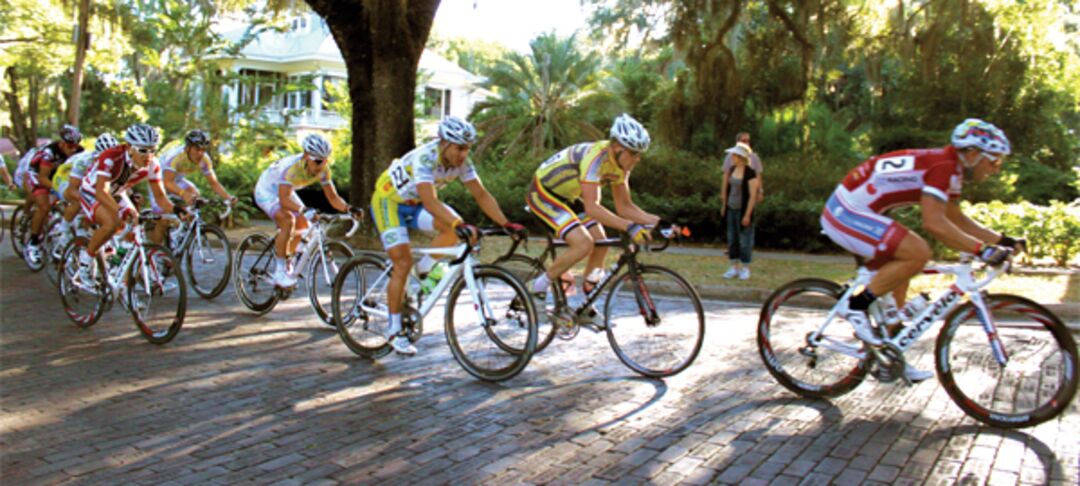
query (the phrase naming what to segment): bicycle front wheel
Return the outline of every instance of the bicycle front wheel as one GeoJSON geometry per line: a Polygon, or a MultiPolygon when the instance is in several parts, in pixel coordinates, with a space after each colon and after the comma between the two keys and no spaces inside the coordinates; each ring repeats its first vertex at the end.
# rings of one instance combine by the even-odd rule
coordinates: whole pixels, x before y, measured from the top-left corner
{"type": "Polygon", "coordinates": [[[185,269],[194,291],[204,299],[213,299],[223,292],[228,283],[232,268],[232,251],[231,246],[223,230],[217,226],[202,224],[197,235],[189,245],[184,257],[185,269]]]}
{"type": "Polygon", "coordinates": [[[389,276],[386,262],[381,258],[368,254],[362,254],[347,261],[341,268],[334,282],[330,307],[332,311],[333,320],[341,338],[350,350],[356,354],[367,358],[376,359],[386,355],[392,350],[386,338],[388,328],[387,290],[389,276]],[[383,315],[377,315],[364,308],[381,310],[383,315]]]}
{"type": "Polygon", "coordinates": [[[20,259],[24,259],[23,247],[26,241],[30,226],[30,220],[22,204],[15,207],[11,217],[10,224],[11,241],[12,247],[15,253],[20,259]]]}
{"type": "Polygon", "coordinates": [[[272,281],[272,274],[274,262],[274,251],[273,240],[265,235],[256,233],[248,236],[238,245],[233,269],[234,289],[239,300],[247,307],[260,315],[264,314],[273,309],[277,302],[278,294],[272,281]]]}
{"type": "Polygon", "coordinates": [[[508,271],[498,267],[486,265],[478,265],[473,268],[477,295],[470,291],[464,277],[459,278],[451,288],[446,305],[445,331],[448,344],[455,358],[466,371],[482,380],[495,382],[509,379],[517,375],[526,367],[536,348],[537,338],[537,324],[535,308],[523,284],[508,271]]]}
{"type": "Polygon", "coordinates": [[[104,313],[108,305],[109,294],[104,265],[100,258],[95,258],[92,264],[92,280],[88,282],[81,282],[77,277],[79,266],[79,254],[84,251],[88,239],[80,237],[71,241],[64,250],[59,265],[59,282],[58,289],[66,315],[79,327],[86,328],[96,323],[104,313]]]}
{"type": "Polygon", "coordinates": [[[759,353],[767,370],[784,387],[801,396],[809,398],[823,398],[840,396],[852,390],[862,382],[867,372],[864,359],[845,354],[842,350],[858,353],[863,345],[853,336],[851,326],[837,319],[821,330],[829,314],[843,293],[843,288],[837,283],[823,279],[809,278],[787,283],[774,292],[765,302],[760,313],[757,335],[759,353]]]}
{"type": "Polygon", "coordinates": [[[942,385],[956,404],[970,416],[984,423],[1001,428],[1019,428],[1033,426],[1055,418],[1068,408],[1077,391],[1077,346],[1068,328],[1060,319],[1044,307],[1028,299],[1012,295],[988,294],[983,298],[991,314],[1006,362],[1003,366],[996,357],[975,304],[968,302],[948,316],[936,344],[936,366],[942,385]]]}
{"type": "Polygon", "coordinates": [[[126,294],[128,306],[137,327],[144,337],[153,344],[164,344],[172,340],[180,330],[186,313],[186,283],[177,261],[170,251],[162,245],[146,245],[144,249],[146,261],[141,256],[137,256],[131,267],[127,276],[126,294]]]}
{"type": "Polygon", "coordinates": [[[671,376],[681,372],[693,363],[700,351],[705,334],[705,318],[702,304],[695,288],[675,272],[662,266],[638,265],[636,271],[628,272],[619,277],[609,294],[605,306],[605,325],[610,345],[620,360],[627,366],[641,375],[655,378],[671,376]]]}
{"type": "Polygon", "coordinates": [[[328,326],[335,327],[332,310],[333,287],[338,273],[344,264],[353,257],[353,252],[344,242],[333,240],[329,240],[323,244],[321,254],[312,255],[305,273],[306,285],[308,289],[310,302],[320,320],[328,326]]]}

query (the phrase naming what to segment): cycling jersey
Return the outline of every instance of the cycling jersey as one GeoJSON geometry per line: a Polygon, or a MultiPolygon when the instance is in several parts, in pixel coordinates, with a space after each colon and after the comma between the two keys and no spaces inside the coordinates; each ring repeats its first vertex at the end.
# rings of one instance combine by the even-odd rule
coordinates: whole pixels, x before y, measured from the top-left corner
{"type": "Polygon", "coordinates": [[[167,148],[163,151],[160,157],[160,163],[164,171],[171,171],[177,173],[178,176],[185,177],[192,175],[198,170],[205,176],[209,176],[213,173],[211,161],[208,155],[204,153],[202,158],[197,161],[192,161],[187,151],[185,145],[181,144],[176,146],[167,148]]]}
{"type": "Polygon", "coordinates": [[[15,183],[22,187],[26,184],[30,169],[30,162],[34,157],[38,151],[46,145],[41,146],[32,148],[19,159],[14,176],[15,183]]]}
{"type": "Polygon", "coordinates": [[[329,174],[329,163],[324,163],[317,174],[308,174],[305,168],[305,163],[302,153],[281,159],[270,166],[262,173],[256,185],[254,193],[256,205],[273,219],[280,206],[279,197],[279,186],[288,185],[292,187],[291,199],[302,206],[299,199],[296,195],[295,190],[317,183],[323,186],[331,186],[332,182],[329,174]]]}
{"type": "Polygon", "coordinates": [[[457,178],[464,182],[479,179],[471,159],[467,159],[460,167],[447,167],[440,163],[439,141],[435,140],[414,149],[392,163],[377,179],[375,190],[375,196],[392,202],[415,205],[421,203],[417,189],[418,182],[434,184],[436,191],[457,178]]]}
{"type": "MultiPolygon", "coordinates": [[[[25,176],[30,184],[30,190],[32,194],[47,194],[49,190],[39,184],[39,175],[42,170],[55,167],[65,162],[68,158],[61,149],[58,142],[54,142],[38,149],[30,159],[28,171],[25,176]]],[[[83,152],[83,148],[79,146],[75,153],[76,154],[83,152]]]]}
{"type": "Polygon", "coordinates": [[[82,152],[72,156],[55,170],[52,178],[54,187],[67,182],[69,178],[75,178],[82,179],[85,175],[86,171],[91,167],[96,160],[98,152],[82,152]]]}
{"type": "Polygon", "coordinates": [[[535,174],[537,181],[549,192],[569,202],[580,199],[582,192],[581,183],[585,182],[611,186],[624,182],[628,175],[618,164],[609,150],[610,141],[601,141],[597,142],[577,144],[560,151],[541,164],[535,174]]]}
{"type": "Polygon", "coordinates": [[[853,207],[881,213],[891,208],[917,204],[924,193],[946,202],[959,198],[963,179],[962,167],[955,149],[951,145],[943,148],[896,151],[873,157],[851,170],[836,189],[836,194],[853,207]]]}
{"type": "Polygon", "coordinates": [[[95,217],[96,208],[101,204],[97,201],[96,186],[97,180],[101,177],[107,177],[110,184],[110,192],[120,207],[119,217],[123,218],[123,213],[136,211],[128,197],[129,190],[137,184],[145,180],[153,183],[160,182],[162,173],[160,165],[154,157],[149,157],[148,164],[144,167],[136,167],[129,154],[129,145],[121,144],[100,153],[88,169],[79,189],[80,201],[84,214],[91,223],[98,223],[95,217]]]}
{"type": "Polygon", "coordinates": [[[919,203],[924,193],[945,202],[960,198],[963,178],[962,166],[954,147],[948,146],[943,148],[907,150],[892,152],[871,158],[850,171],[827,201],[819,221],[829,238],[848,251],[869,259],[867,266],[874,270],[890,260],[910,230],[881,214],[890,209],[919,203]]]}

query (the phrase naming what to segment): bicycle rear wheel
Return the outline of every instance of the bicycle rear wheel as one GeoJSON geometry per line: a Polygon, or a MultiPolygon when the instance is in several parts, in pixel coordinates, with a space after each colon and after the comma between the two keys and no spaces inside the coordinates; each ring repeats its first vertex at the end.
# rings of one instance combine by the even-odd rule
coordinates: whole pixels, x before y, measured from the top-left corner
{"type": "MultiPolygon", "coordinates": [[[[520,254],[514,254],[504,260],[498,261],[496,265],[506,270],[526,286],[526,291],[529,292],[528,286],[533,280],[546,270],[539,260],[520,254]]],[[[528,293],[537,314],[538,339],[535,352],[538,353],[551,344],[555,337],[555,328],[547,317],[547,311],[553,309],[554,305],[553,282],[552,289],[548,289],[546,300],[539,299],[528,293]]],[[[511,304],[513,308],[520,310],[525,308],[524,301],[516,301],[511,304]]],[[[498,340],[498,335],[492,335],[492,339],[498,340]]]]}
{"type": "Polygon", "coordinates": [[[320,254],[312,255],[305,271],[306,285],[308,289],[310,302],[320,320],[328,326],[335,327],[332,310],[333,288],[337,275],[343,265],[353,257],[353,252],[344,242],[333,240],[325,241],[320,254]]]}
{"type": "Polygon", "coordinates": [[[59,265],[64,248],[59,245],[65,240],[63,232],[59,229],[63,218],[59,218],[49,223],[45,231],[42,243],[42,258],[44,262],[44,267],[45,273],[51,283],[55,286],[59,285],[59,265]]]}
{"type": "Polygon", "coordinates": [[[140,255],[136,257],[128,273],[126,288],[128,307],[138,329],[147,340],[154,344],[164,344],[172,340],[180,330],[186,313],[186,283],[178,262],[168,249],[159,245],[144,245],[146,263],[140,255]]]}
{"type": "Polygon", "coordinates": [[[78,282],[76,277],[79,266],[79,254],[84,251],[87,244],[87,239],[79,237],[71,241],[64,250],[59,266],[59,282],[58,289],[65,312],[72,321],[79,327],[87,328],[96,323],[108,307],[109,292],[104,265],[100,258],[95,258],[92,264],[94,279],[90,282],[78,282]]]}
{"type": "Polygon", "coordinates": [[[1012,295],[990,294],[983,297],[992,316],[1007,362],[1003,367],[994,356],[980,317],[973,303],[968,302],[948,316],[936,342],[936,366],[942,385],[956,404],[970,416],[984,423],[1000,428],[1017,428],[1033,426],[1056,417],[1068,408],[1077,391],[1077,348],[1068,328],[1060,319],[1044,307],[1028,299],[1012,295]]]}
{"type": "Polygon", "coordinates": [[[481,306],[477,296],[468,291],[464,276],[460,277],[451,288],[446,304],[445,331],[447,342],[455,358],[464,369],[477,378],[487,381],[502,381],[514,377],[526,367],[536,348],[537,338],[536,312],[523,284],[508,271],[499,267],[478,264],[473,270],[478,292],[482,294],[487,303],[486,309],[491,311],[485,322],[481,320],[481,306]],[[463,298],[463,293],[468,294],[468,298],[463,298]]]}
{"type": "Polygon", "coordinates": [[[781,385],[795,393],[808,398],[823,398],[840,396],[852,390],[862,382],[867,372],[865,361],[822,345],[850,346],[855,350],[863,345],[852,335],[852,328],[845,323],[835,320],[821,333],[820,340],[810,344],[810,336],[818,331],[843,293],[843,288],[837,283],[823,279],[810,278],[792,281],[777,290],[764,302],[759,319],[757,337],[759,353],[767,370],[781,385]]]}
{"type": "Polygon", "coordinates": [[[700,351],[705,334],[705,320],[703,308],[696,289],[675,272],[664,267],[638,264],[636,272],[628,272],[619,277],[608,295],[605,305],[605,324],[610,345],[620,360],[627,366],[639,374],[654,378],[672,376],[684,370],[693,363],[700,351]]]}
{"type": "Polygon", "coordinates": [[[231,246],[224,231],[217,226],[202,224],[199,228],[199,232],[189,244],[187,251],[184,257],[185,269],[193,290],[204,299],[213,299],[222,293],[228,284],[232,268],[232,253],[231,246]]]}
{"type": "Polygon", "coordinates": [[[386,270],[387,264],[383,259],[367,254],[362,254],[347,261],[340,270],[334,282],[331,303],[332,316],[340,337],[350,350],[356,354],[367,358],[376,359],[386,355],[392,350],[386,338],[388,327],[387,317],[373,314],[364,310],[361,304],[369,308],[376,307],[385,312],[387,299],[386,288],[388,284],[389,274],[386,270]]]}
{"type": "Polygon", "coordinates": [[[273,240],[265,235],[256,233],[245,238],[238,246],[233,264],[234,289],[239,300],[247,307],[260,315],[264,314],[273,309],[277,302],[279,295],[272,281],[272,276],[274,261],[274,251],[273,240]]]}

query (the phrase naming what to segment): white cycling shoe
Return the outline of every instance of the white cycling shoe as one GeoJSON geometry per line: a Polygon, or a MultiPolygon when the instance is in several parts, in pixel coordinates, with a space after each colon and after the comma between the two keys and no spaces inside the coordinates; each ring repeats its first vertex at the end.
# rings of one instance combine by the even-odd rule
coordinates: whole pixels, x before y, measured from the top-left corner
{"type": "Polygon", "coordinates": [[[881,339],[876,336],[871,325],[868,315],[865,311],[853,310],[849,308],[849,302],[844,302],[837,310],[838,315],[842,317],[852,325],[857,338],[869,344],[878,345],[882,343],[881,339]]]}
{"type": "Polygon", "coordinates": [[[906,379],[913,383],[919,383],[934,377],[936,375],[931,371],[920,370],[909,364],[905,366],[904,374],[906,379]]]}
{"type": "Polygon", "coordinates": [[[271,275],[272,282],[276,287],[287,288],[291,288],[297,285],[297,280],[286,272],[282,270],[277,270],[271,275]]]}
{"type": "Polygon", "coordinates": [[[417,355],[417,349],[409,340],[406,336],[399,335],[395,335],[389,339],[389,343],[396,353],[409,356],[417,355]]]}

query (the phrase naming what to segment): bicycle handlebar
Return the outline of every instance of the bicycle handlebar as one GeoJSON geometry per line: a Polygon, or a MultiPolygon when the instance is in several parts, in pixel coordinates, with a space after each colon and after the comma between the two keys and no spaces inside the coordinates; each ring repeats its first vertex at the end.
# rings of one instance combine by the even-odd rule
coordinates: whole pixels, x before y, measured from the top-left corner
{"type": "MultiPolygon", "coordinates": [[[[483,237],[495,235],[505,235],[510,236],[504,228],[496,226],[490,227],[477,227],[476,243],[478,244],[483,237]]],[[[458,234],[464,242],[465,248],[461,255],[450,262],[449,265],[456,265],[462,263],[475,248],[475,246],[471,240],[463,235],[459,232],[458,234]]],[[[515,250],[520,240],[516,240],[511,249],[511,253],[515,250]]],[[[460,225],[458,231],[464,231],[460,225]]]]}

